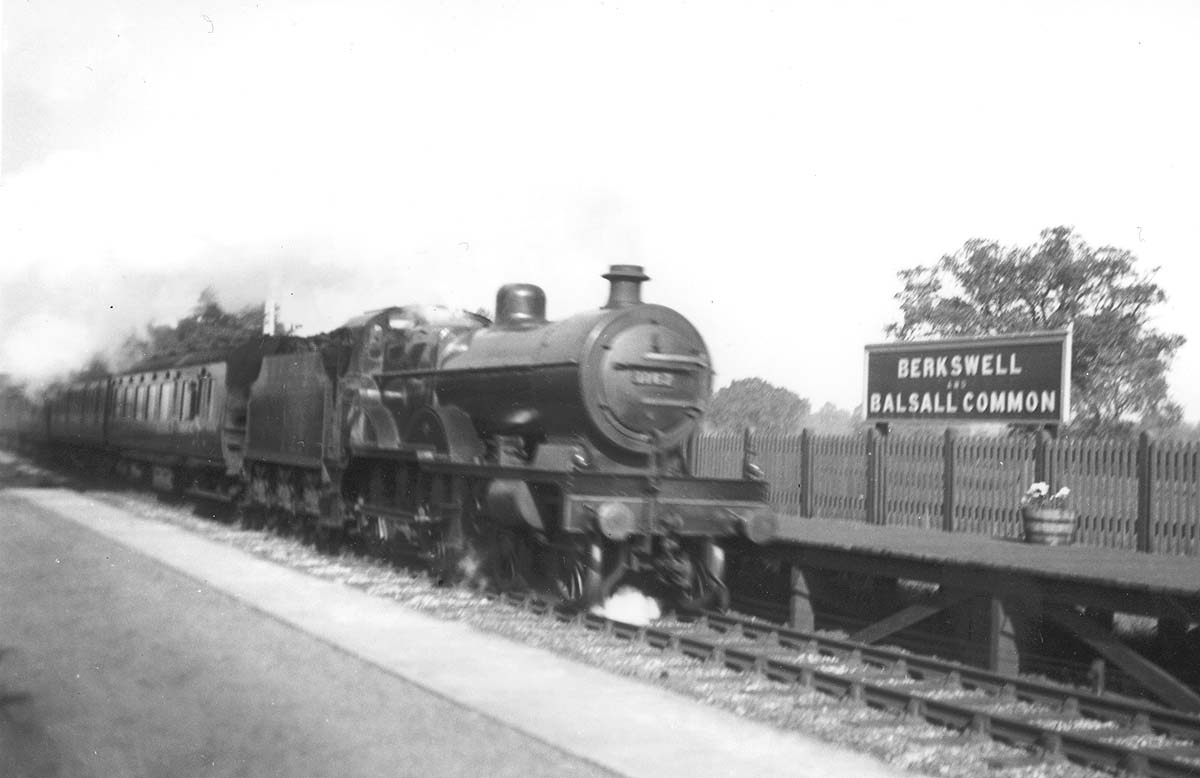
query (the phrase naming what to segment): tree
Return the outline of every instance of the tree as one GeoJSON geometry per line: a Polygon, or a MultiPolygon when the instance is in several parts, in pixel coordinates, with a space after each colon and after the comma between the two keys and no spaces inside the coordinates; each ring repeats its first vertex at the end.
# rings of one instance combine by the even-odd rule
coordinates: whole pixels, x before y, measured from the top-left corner
{"type": "MultiPolygon", "coordinates": [[[[191,354],[208,354],[230,349],[241,343],[261,335],[263,316],[261,306],[250,305],[236,312],[227,312],[220,304],[212,287],[204,289],[189,315],[180,319],[173,325],[153,325],[148,327],[144,336],[133,332],[123,345],[120,362],[125,366],[148,361],[191,354]]],[[[281,327],[277,324],[277,333],[281,327]]]]}
{"type": "Polygon", "coordinates": [[[802,425],[817,434],[836,434],[840,435],[856,432],[864,426],[861,406],[851,410],[845,410],[836,406],[830,402],[826,402],[817,412],[813,413],[803,420],[802,425]]]}
{"type": "Polygon", "coordinates": [[[712,399],[707,419],[711,428],[724,431],[741,431],[747,428],[752,428],[762,432],[794,433],[800,430],[803,420],[810,412],[810,403],[789,389],[778,387],[760,378],[738,379],[717,392],[712,399]]]}
{"type": "Polygon", "coordinates": [[[1152,279],[1156,269],[1142,274],[1131,251],[1110,247],[1092,248],[1068,226],[1043,230],[1040,242],[1028,247],[1007,247],[980,239],[968,240],[960,251],[931,266],[918,266],[899,273],[905,288],[897,294],[903,319],[888,326],[888,333],[902,340],[934,336],[975,336],[1062,328],[1074,323],[1071,372],[1073,417],[1072,429],[1083,434],[1128,433],[1139,420],[1153,426],[1170,426],[1181,418],[1181,408],[1169,398],[1166,375],[1172,358],[1186,340],[1180,335],[1162,333],[1149,326],[1150,309],[1167,299],[1164,292],[1152,279]]]}

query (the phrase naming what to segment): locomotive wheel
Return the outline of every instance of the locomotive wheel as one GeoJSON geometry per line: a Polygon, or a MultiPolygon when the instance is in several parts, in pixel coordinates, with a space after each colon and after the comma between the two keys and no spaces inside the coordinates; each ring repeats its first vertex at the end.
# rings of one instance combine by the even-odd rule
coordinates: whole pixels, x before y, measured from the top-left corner
{"type": "Polygon", "coordinates": [[[464,480],[438,476],[431,485],[427,509],[431,517],[436,518],[436,527],[432,533],[432,570],[439,583],[445,585],[454,585],[463,579],[464,573],[461,564],[467,553],[466,523],[464,515],[468,508],[466,502],[468,491],[464,480]]]}
{"type": "Polygon", "coordinates": [[[468,554],[466,547],[446,539],[438,539],[434,545],[434,553],[431,568],[439,584],[453,586],[464,580],[467,576],[463,563],[468,554]]]}
{"type": "Polygon", "coordinates": [[[581,541],[572,540],[567,548],[557,547],[552,550],[550,575],[557,595],[563,603],[572,607],[589,608],[603,603],[603,549],[599,539],[588,539],[581,541]]]}
{"type": "Polygon", "coordinates": [[[490,568],[495,586],[501,591],[521,591],[528,590],[533,564],[533,555],[529,544],[515,532],[508,530],[501,530],[496,533],[490,568]]]}
{"type": "Polygon", "coordinates": [[[728,610],[730,606],[730,592],[724,581],[724,553],[710,538],[701,541],[695,555],[694,571],[691,585],[682,598],[681,605],[684,609],[697,610],[707,609],[728,610]]]}

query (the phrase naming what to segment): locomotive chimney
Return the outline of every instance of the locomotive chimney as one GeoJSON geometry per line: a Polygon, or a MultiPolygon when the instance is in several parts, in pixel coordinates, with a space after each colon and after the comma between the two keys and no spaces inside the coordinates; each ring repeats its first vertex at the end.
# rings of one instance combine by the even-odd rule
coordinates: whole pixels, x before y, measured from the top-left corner
{"type": "Polygon", "coordinates": [[[546,297],[544,291],[536,285],[524,283],[515,283],[502,286],[497,294],[496,307],[496,327],[518,329],[544,323],[546,314],[546,297]]]}
{"type": "Polygon", "coordinates": [[[648,276],[644,274],[642,265],[612,265],[608,273],[601,276],[610,281],[610,297],[604,308],[609,309],[623,308],[641,303],[640,288],[642,282],[649,280],[648,276]]]}

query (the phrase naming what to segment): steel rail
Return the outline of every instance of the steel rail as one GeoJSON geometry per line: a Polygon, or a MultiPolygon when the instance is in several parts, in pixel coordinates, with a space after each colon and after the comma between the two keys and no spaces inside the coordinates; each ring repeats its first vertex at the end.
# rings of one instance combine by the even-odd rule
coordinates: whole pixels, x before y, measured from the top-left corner
{"type": "Polygon", "coordinates": [[[1092,693],[1088,691],[1029,678],[999,674],[964,664],[889,648],[780,627],[726,614],[706,613],[694,617],[718,631],[739,630],[749,638],[775,640],[785,645],[822,653],[857,654],[863,662],[888,669],[902,663],[907,666],[908,675],[919,680],[955,677],[959,685],[966,688],[1014,695],[1018,700],[1074,710],[1085,716],[1200,742],[1200,716],[1153,704],[1145,701],[1092,693]]]}
{"type": "Polygon", "coordinates": [[[632,625],[595,614],[575,612],[529,594],[505,594],[506,601],[526,609],[630,641],[672,651],[741,672],[756,672],[774,681],[802,686],[842,699],[851,699],[907,719],[924,721],[979,737],[986,737],[1040,754],[1044,759],[1064,758],[1086,766],[1153,778],[1193,778],[1200,773],[1200,717],[1132,700],[1096,695],[1040,681],[1000,675],[956,663],[820,635],[796,631],[721,614],[685,614],[682,628],[632,625]],[[1160,749],[1110,742],[1106,739],[1151,734],[1167,736],[1189,742],[1160,749]],[[778,654],[792,651],[837,659],[852,666],[850,672],[831,672],[800,657],[781,658],[778,654]],[[1076,733],[1061,727],[1090,719],[1114,723],[1118,728],[1076,733]],[[1022,716],[988,709],[1019,700],[1041,708],[1022,716]],[[933,690],[962,689],[979,693],[973,699],[947,700],[932,695],[933,690]],[[688,633],[702,628],[718,633],[715,639],[688,633]]]}

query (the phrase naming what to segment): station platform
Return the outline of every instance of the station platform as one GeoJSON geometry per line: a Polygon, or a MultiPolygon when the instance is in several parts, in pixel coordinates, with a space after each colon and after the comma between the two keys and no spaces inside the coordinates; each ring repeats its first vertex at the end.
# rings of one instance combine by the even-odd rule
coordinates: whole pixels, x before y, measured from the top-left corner
{"type": "Polygon", "coordinates": [[[15,727],[0,726],[0,758],[0,773],[8,775],[401,775],[739,776],[781,774],[827,778],[902,776],[904,771],[802,734],[779,731],[672,693],[456,623],[441,621],[344,585],[306,575],[165,524],[149,521],[65,489],[8,489],[0,494],[0,644],[8,651],[0,665],[9,711],[28,711],[15,727]]]}
{"type": "Polygon", "coordinates": [[[988,667],[999,672],[1015,672],[1019,665],[1018,622],[1044,616],[1075,635],[1170,704],[1200,711],[1200,696],[1122,644],[1111,632],[1113,612],[1148,616],[1181,629],[1200,620],[1200,558],[1149,554],[1079,545],[1044,546],[972,534],[874,525],[854,521],[785,517],[780,524],[778,540],[770,547],[772,554],[793,566],[792,623],[798,629],[810,629],[814,620],[805,571],[819,570],[852,573],[880,579],[909,579],[939,585],[939,601],[907,608],[851,636],[872,643],[968,599],[982,599],[988,611],[988,667]]]}

